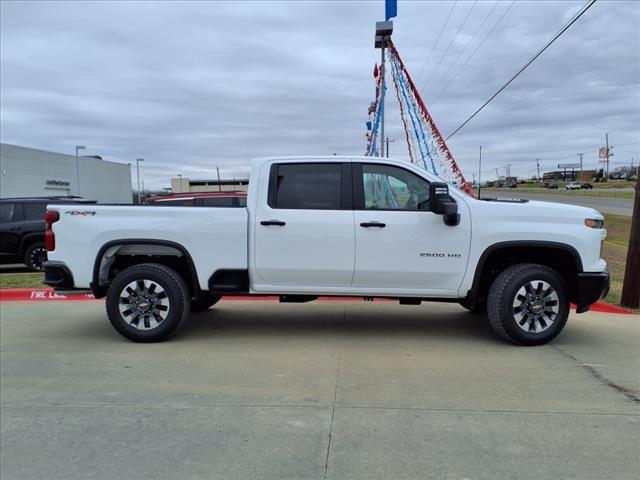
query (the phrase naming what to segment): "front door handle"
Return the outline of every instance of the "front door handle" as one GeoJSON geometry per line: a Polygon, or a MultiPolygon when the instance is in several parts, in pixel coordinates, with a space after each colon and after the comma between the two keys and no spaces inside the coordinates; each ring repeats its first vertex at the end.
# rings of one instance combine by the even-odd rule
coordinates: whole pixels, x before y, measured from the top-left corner
{"type": "Polygon", "coordinates": [[[264,221],[261,221],[260,224],[264,226],[284,226],[286,223],[284,221],[274,220],[268,220],[264,221]]]}
{"type": "Polygon", "coordinates": [[[385,223],[377,222],[373,221],[375,222],[364,222],[360,223],[360,226],[366,228],[375,227],[379,228],[383,228],[387,226],[386,225],[385,223]]]}

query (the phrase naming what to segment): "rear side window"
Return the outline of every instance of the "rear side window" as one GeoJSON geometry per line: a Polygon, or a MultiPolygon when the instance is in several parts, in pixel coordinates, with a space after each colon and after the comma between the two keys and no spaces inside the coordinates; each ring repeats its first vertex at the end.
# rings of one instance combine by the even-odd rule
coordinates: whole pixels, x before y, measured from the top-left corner
{"type": "Polygon", "coordinates": [[[24,216],[26,221],[30,221],[39,220],[44,221],[44,216],[46,209],[46,205],[38,203],[24,203],[24,216]]]}
{"type": "Polygon", "coordinates": [[[342,163],[305,163],[303,164],[281,164],[275,165],[275,177],[271,180],[269,203],[273,208],[284,209],[315,209],[336,210],[341,208],[342,190],[342,163]]]}
{"type": "Polygon", "coordinates": [[[15,207],[15,203],[6,203],[2,202],[4,203],[0,203],[0,223],[8,223],[13,221],[15,207]]]}

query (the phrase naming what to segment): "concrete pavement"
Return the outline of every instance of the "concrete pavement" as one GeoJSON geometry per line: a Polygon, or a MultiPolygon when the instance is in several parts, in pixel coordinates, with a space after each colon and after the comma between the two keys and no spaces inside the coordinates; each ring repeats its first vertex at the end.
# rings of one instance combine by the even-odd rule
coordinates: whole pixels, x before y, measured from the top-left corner
{"type": "Polygon", "coordinates": [[[191,315],[189,323],[169,342],[141,346],[121,339],[106,321],[103,302],[0,303],[1,443],[1,479],[135,478],[139,479],[216,478],[366,479],[635,478],[640,467],[640,315],[573,314],[563,334],[551,345],[534,348],[513,347],[497,339],[484,319],[453,305],[435,303],[405,307],[389,302],[317,302],[306,304],[223,301],[208,312],[191,315]]]}

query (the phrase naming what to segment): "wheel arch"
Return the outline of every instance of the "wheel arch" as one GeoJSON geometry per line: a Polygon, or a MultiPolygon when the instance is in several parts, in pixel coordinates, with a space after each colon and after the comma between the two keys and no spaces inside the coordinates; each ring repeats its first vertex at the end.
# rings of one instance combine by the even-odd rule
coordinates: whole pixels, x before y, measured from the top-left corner
{"type": "Polygon", "coordinates": [[[29,247],[34,243],[39,242],[39,241],[44,242],[44,233],[35,232],[37,233],[31,233],[24,235],[19,244],[19,255],[24,255],[29,247]]]}
{"type": "Polygon", "coordinates": [[[536,263],[550,267],[559,273],[563,278],[567,286],[570,300],[575,303],[578,295],[578,273],[582,272],[583,267],[581,258],[577,250],[570,245],[561,242],[541,241],[507,241],[494,244],[486,248],[481,255],[476,266],[471,288],[467,293],[466,299],[473,304],[486,298],[489,287],[498,275],[508,267],[517,263],[536,263]]]}
{"type": "Polygon", "coordinates": [[[158,263],[175,268],[174,262],[167,262],[166,258],[177,257],[184,268],[177,269],[183,278],[192,294],[199,292],[198,274],[192,258],[187,249],[179,243],[167,240],[140,238],[133,238],[129,239],[118,239],[107,242],[100,247],[94,261],[92,276],[91,288],[96,298],[103,298],[106,294],[110,280],[109,275],[119,253],[123,258],[125,254],[129,257],[128,266],[148,262],[158,263]],[[157,247],[155,251],[150,253],[136,252],[134,247],[157,247]],[[152,259],[152,254],[160,258],[152,259]],[[113,249],[113,253],[108,251],[113,249]]]}

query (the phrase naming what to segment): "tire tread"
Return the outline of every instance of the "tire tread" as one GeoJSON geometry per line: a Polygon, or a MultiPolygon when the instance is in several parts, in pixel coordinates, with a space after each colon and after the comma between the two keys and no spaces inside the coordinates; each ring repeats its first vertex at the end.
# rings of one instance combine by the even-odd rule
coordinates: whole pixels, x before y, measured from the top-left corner
{"type": "MultiPolygon", "coordinates": [[[[155,263],[143,263],[125,269],[120,275],[129,274],[133,272],[139,271],[143,272],[154,271],[165,277],[164,280],[172,283],[179,296],[178,300],[182,305],[182,312],[177,321],[173,322],[170,328],[166,329],[155,335],[150,335],[136,334],[124,328],[120,320],[119,322],[120,314],[117,308],[117,300],[114,305],[111,286],[109,289],[105,303],[108,317],[113,327],[123,336],[128,339],[136,342],[145,343],[157,342],[165,340],[175,333],[189,315],[190,305],[190,294],[187,285],[179,274],[174,270],[166,266],[155,263]]],[[[179,309],[181,305],[172,305],[172,308],[179,309]]],[[[119,280],[117,276],[112,283],[112,285],[119,280]]],[[[119,291],[114,294],[119,296],[119,291]]]]}

